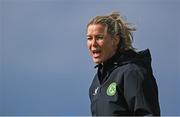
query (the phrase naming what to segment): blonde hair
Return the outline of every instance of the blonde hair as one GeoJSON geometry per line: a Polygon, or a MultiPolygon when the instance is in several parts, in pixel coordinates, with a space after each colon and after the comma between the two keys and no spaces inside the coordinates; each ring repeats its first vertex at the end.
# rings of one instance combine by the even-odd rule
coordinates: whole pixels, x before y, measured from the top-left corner
{"type": "Polygon", "coordinates": [[[91,19],[87,25],[88,28],[89,25],[96,24],[101,24],[105,26],[106,28],[107,33],[111,35],[112,38],[116,36],[119,36],[120,40],[119,44],[118,49],[120,52],[131,49],[133,50],[136,49],[132,46],[133,36],[132,31],[135,31],[136,30],[134,26],[130,23],[126,22],[124,18],[121,16],[119,12],[113,12],[109,14],[104,16],[97,16],[92,19],[91,19]]]}

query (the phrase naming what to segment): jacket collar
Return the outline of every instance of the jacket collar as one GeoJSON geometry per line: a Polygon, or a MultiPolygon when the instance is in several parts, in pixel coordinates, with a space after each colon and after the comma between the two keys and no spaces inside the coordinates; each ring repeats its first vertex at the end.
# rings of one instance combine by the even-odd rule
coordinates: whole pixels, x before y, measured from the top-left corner
{"type": "Polygon", "coordinates": [[[103,68],[104,70],[108,70],[114,67],[115,66],[125,63],[127,63],[133,59],[131,58],[136,58],[137,54],[137,53],[132,50],[128,50],[124,52],[119,53],[121,52],[118,51],[109,59],[102,63],[96,65],[94,68],[98,68],[99,69],[103,68]]]}

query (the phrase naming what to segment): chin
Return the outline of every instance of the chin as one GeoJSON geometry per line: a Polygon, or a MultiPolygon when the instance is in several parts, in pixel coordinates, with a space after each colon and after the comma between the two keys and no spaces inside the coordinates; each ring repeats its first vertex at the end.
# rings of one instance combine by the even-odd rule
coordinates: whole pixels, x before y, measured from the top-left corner
{"type": "Polygon", "coordinates": [[[99,64],[102,63],[102,60],[93,59],[93,61],[95,64],[99,64]]]}

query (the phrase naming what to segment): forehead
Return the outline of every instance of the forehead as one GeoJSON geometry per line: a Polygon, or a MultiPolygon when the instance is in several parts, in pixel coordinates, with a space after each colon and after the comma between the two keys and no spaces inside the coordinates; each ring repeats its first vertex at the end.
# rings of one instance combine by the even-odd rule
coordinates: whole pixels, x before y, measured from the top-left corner
{"type": "Polygon", "coordinates": [[[102,34],[105,34],[106,32],[106,27],[104,25],[100,24],[92,24],[88,26],[87,31],[87,35],[94,34],[100,34],[98,33],[102,34]]]}

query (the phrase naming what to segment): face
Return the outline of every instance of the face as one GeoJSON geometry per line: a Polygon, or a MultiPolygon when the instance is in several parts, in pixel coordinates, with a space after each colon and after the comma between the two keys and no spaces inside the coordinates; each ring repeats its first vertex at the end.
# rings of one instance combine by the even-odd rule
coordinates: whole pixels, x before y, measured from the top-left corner
{"type": "Polygon", "coordinates": [[[88,26],[87,31],[87,46],[92,57],[93,61],[93,62],[97,64],[105,62],[106,60],[112,57],[115,53],[116,52],[119,41],[119,39],[117,38],[112,38],[106,31],[106,30],[105,26],[104,26],[100,24],[92,24],[88,26]]]}

